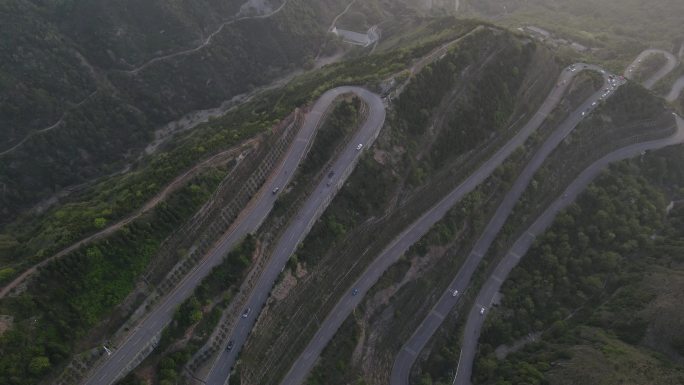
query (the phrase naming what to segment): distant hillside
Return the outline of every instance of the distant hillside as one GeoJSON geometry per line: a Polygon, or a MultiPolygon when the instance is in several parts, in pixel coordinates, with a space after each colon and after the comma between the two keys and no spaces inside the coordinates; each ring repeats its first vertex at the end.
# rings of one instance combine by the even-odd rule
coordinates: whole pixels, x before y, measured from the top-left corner
{"type": "MultiPolygon", "coordinates": [[[[328,25],[345,6],[338,1],[289,0],[281,11],[269,18],[247,19],[224,25],[205,47],[193,51],[224,23],[244,14],[254,14],[254,10],[240,11],[241,2],[212,0],[195,2],[144,0],[88,1],[9,0],[0,4],[0,34],[6,37],[0,43],[0,202],[1,222],[7,222],[24,209],[68,186],[119,170],[134,160],[147,143],[153,139],[155,129],[191,111],[215,107],[236,95],[246,92],[312,60],[325,38],[328,25]],[[156,61],[150,59],[178,52],[183,54],[156,61]]],[[[270,7],[275,10],[280,4],[275,3],[270,7]]]]}
{"type": "Polygon", "coordinates": [[[678,50],[684,36],[681,26],[682,18],[684,14],[684,2],[677,0],[653,0],[649,1],[635,0],[461,0],[460,13],[490,19],[498,23],[512,27],[518,27],[524,25],[535,25],[549,30],[563,37],[596,49],[590,54],[607,62],[619,62],[615,69],[621,68],[639,52],[644,48],[655,47],[678,50]]]}

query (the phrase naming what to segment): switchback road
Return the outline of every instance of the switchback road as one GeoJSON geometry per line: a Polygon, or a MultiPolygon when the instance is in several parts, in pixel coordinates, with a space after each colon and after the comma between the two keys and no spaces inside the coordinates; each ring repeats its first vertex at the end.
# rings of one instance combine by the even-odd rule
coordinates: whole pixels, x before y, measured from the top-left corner
{"type": "Polygon", "coordinates": [[[646,150],[654,150],[673,145],[684,143],[684,122],[680,117],[676,117],[678,127],[676,133],[667,138],[633,144],[622,148],[610,153],[592,164],[581,173],[566,189],[563,194],[548,207],[513,245],[488,279],[481,289],[468,316],[454,385],[469,385],[479,336],[485,319],[485,314],[479,313],[482,308],[488,309],[500,287],[511,271],[530,248],[535,238],[544,232],[552,223],[558,213],[574,201],[579,194],[611,163],[637,156],[646,150]]]}
{"type": "Polygon", "coordinates": [[[684,87],[684,76],[679,78],[678,78],[674,84],[670,92],[666,97],[667,102],[674,102],[679,96],[681,92],[684,87]]]}
{"type": "Polygon", "coordinates": [[[547,97],[543,104],[528,123],[508,142],[501,148],[477,170],[439,202],[408,227],[385,248],[381,253],[368,267],[356,282],[348,290],[348,294],[354,289],[358,290],[358,294],[354,296],[347,294],[341,298],[323,322],[318,330],[307,346],[297,359],[281,383],[281,385],[297,385],[302,383],[322,351],[343,322],[351,312],[362,300],[367,291],[376,283],[383,273],[401,257],[408,249],[428,232],[430,228],[442,218],[448,211],[452,207],[487,178],[536,130],[559,103],[573,77],[586,65],[579,63],[561,73],[556,86],[547,97]]]}
{"type": "MultiPolygon", "coordinates": [[[[277,187],[281,189],[289,182],[295,170],[305,155],[324,114],[336,97],[346,93],[353,93],[362,98],[369,106],[368,119],[355,135],[353,140],[335,161],[335,167],[343,169],[357,161],[361,151],[355,150],[358,143],[370,144],[374,140],[383,124],[385,116],[385,110],[381,99],[376,95],[364,89],[356,87],[341,87],[330,90],[321,96],[306,117],[302,126],[280,164],[228,231],[198,265],[139,324],[121,345],[113,348],[113,352],[99,367],[95,368],[84,383],[90,385],[110,385],[127,373],[131,368],[140,352],[153,343],[161,331],[171,320],[177,306],[183,302],[231,249],[248,234],[256,230],[269,213],[277,197],[272,191],[277,187]]],[[[277,252],[272,258],[279,263],[271,262],[260,278],[256,288],[251,295],[248,306],[253,309],[248,318],[244,319],[235,332],[236,347],[232,352],[237,352],[255,319],[277,275],[287,259],[281,260],[285,249],[289,248],[294,249],[303,235],[297,232],[302,230],[307,222],[313,220],[310,216],[322,205],[332,199],[337,189],[328,188],[323,180],[298,213],[298,218],[286,231],[282,238],[277,252]]],[[[233,353],[224,358],[212,373],[217,378],[227,374],[235,357],[233,353]]],[[[331,179],[333,185],[338,186],[342,184],[346,175],[340,172],[331,179]]]]}
{"type": "MultiPolygon", "coordinates": [[[[288,226],[278,240],[268,264],[260,276],[244,307],[249,310],[246,316],[239,314],[234,315],[238,321],[229,338],[234,344],[231,350],[222,350],[206,378],[206,384],[217,385],[226,383],[239,351],[245,342],[265,303],[271,290],[290,257],[307,234],[314,223],[320,216],[353,169],[361,152],[357,147],[361,143],[365,149],[373,143],[384,123],[385,117],[385,108],[380,97],[364,89],[355,87],[340,87],[327,92],[319,99],[305,124],[318,125],[321,116],[338,95],[352,92],[363,99],[369,108],[368,118],[347,146],[337,158],[331,167],[334,172],[332,176],[320,181],[317,187],[307,198],[293,220],[288,226]]],[[[295,169],[294,164],[290,169],[295,169]]]]}
{"type": "Polygon", "coordinates": [[[447,290],[442,295],[423,321],[403,347],[395,359],[391,375],[390,385],[408,385],[410,371],[418,355],[460,299],[460,296],[451,295],[456,289],[458,293],[462,293],[469,287],[471,279],[483,257],[489,248],[537,171],[556,147],[567,137],[589,112],[595,108],[604,96],[606,87],[612,91],[610,75],[599,67],[591,65],[586,68],[602,73],[604,78],[604,86],[592,95],[579,107],[574,111],[555,129],[538,150],[519,175],[511,188],[506,195],[475,244],[447,290]]]}
{"type": "Polygon", "coordinates": [[[647,49],[639,54],[635,60],[628,66],[625,72],[625,77],[631,80],[636,70],[640,66],[642,61],[647,57],[654,54],[660,54],[664,56],[667,61],[665,65],[650,77],[641,83],[645,88],[650,89],[661,79],[674,69],[677,64],[677,58],[671,53],[667,51],[658,49],[647,49]]]}

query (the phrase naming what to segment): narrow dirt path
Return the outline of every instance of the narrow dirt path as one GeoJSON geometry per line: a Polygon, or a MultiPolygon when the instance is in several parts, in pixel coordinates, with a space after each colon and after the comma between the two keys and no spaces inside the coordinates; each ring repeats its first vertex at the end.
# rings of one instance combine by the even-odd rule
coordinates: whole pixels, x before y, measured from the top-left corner
{"type": "Polygon", "coordinates": [[[224,22],[201,43],[201,44],[194,48],[188,49],[170,54],[154,58],[134,69],[123,72],[133,75],[136,75],[148,67],[155,63],[173,58],[190,54],[197,52],[208,46],[212,41],[215,36],[222,32],[225,27],[244,20],[253,19],[264,19],[269,18],[277,14],[288,4],[289,0],[285,0],[277,9],[270,13],[263,15],[239,17],[224,22]]]}
{"type": "Polygon", "coordinates": [[[35,265],[25,271],[0,290],[0,299],[4,298],[14,289],[23,283],[41,267],[46,265],[55,259],[59,258],[75,250],[84,245],[100,239],[115,232],[152,209],[172,193],[178,189],[203,170],[218,164],[236,155],[247,148],[253,146],[257,143],[258,139],[254,138],[249,140],[234,148],[221,152],[206,160],[196,165],[181,175],[176,178],[161,191],[147,202],[139,209],[128,216],[102,230],[83,239],[65,248],[59,252],[35,265]]]}

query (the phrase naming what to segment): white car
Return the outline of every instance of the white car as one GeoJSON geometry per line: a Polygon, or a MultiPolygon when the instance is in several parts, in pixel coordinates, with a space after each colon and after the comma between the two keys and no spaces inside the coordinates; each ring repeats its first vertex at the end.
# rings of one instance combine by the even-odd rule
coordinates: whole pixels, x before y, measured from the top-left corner
{"type": "Polygon", "coordinates": [[[581,114],[581,116],[585,116],[587,114],[583,111],[581,114]]]}
{"type": "Polygon", "coordinates": [[[454,289],[452,292],[452,297],[456,297],[458,294],[459,293],[458,290],[454,289]]]}
{"type": "Polygon", "coordinates": [[[359,143],[356,147],[357,152],[358,151],[362,149],[363,148],[363,144],[359,143]]]}
{"type": "Polygon", "coordinates": [[[247,318],[251,311],[251,308],[249,307],[247,307],[243,312],[241,315],[241,318],[247,318]]]}
{"type": "Polygon", "coordinates": [[[481,307],[480,311],[480,315],[484,315],[485,311],[485,307],[481,307]]]}

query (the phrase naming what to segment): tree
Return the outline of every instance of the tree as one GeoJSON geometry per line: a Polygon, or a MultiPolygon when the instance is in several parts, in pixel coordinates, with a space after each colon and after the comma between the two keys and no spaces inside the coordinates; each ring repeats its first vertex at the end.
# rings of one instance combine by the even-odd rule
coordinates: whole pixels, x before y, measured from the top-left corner
{"type": "Polygon", "coordinates": [[[49,369],[51,365],[48,357],[42,356],[37,356],[32,359],[29,364],[29,372],[34,375],[39,375],[43,373],[48,369],[49,369]]]}
{"type": "Polygon", "coordinates": [[[100,217],[94,219],[94,226],[96,229],[100,229],[104,228],[107,222],[108,221],[104,218],[100,217]]]}

